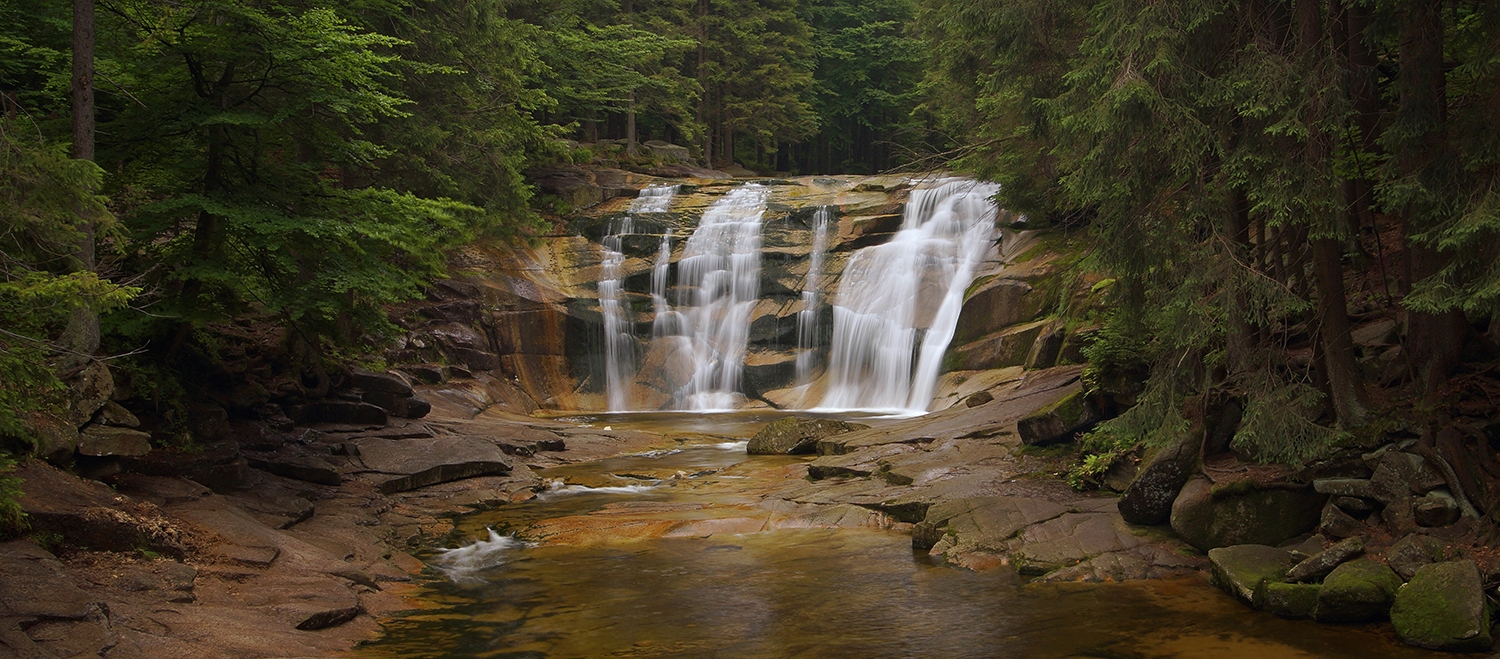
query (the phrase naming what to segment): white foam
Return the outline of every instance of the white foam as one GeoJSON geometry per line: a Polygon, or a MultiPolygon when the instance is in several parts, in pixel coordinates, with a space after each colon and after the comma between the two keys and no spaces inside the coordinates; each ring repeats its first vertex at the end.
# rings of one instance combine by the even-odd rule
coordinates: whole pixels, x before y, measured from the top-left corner
{"type": "Polygon", "coordinates": [[[537,497],[543,500],[559,496],[582,494],[635,494],[649,491],[656,487],[656,483],[649,485],[591,487],[580,485],[570,485],[561,479],[554,479],[548,483],[548,489],[537,497]]]}
{"type": "Polygon", "coordinates": [[[743,451],[747,448],[748,440],[742,441],[720,442],[713,445],[714,448],[729,451],[743,451]]]}
{"type": "Polygon", "coordinates": [[[488,528],[488,538],[479,540],[467,545],[452,549],[439,549],[440,554],[431,561],[432,565],[456,583],[470,583],[483,581],[476,576],[483,571],[504,563],[506,551],[513,548],[524,546],[523,542],[509,536],[503,536],[488,528]]]}

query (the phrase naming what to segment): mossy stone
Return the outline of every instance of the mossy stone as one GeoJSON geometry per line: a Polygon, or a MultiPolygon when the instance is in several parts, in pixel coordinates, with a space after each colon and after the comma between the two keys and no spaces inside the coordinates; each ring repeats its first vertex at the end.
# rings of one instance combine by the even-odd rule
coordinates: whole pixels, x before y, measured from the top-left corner
{"type": "Polygon", "coordinates": [[[1431,564],[1419,568],[1411,581],[1399,590],[1390,612],[1391,621],[1397,632],[1406,643],[1428,649],[1459,652],[1489,650],[1493,641],[1490,632],[1491,621],[1479,572],[1474,562],[1466,560],[1431,564]]]}
{"type": "Polygon", "coordinates": [[[1279,616],[1290,618],[1307,618],[1312,616],[1317,604],[1320,586],[1313,584],[1266,582],[1263,607],[1266,610],[1279,616]]]}
{"type": "Polygon", "coordinates": [[[1099,421],[1100,417],[1088,402],[1084,393],[1080,389],[1042,408],[1018,421],[1017,427],[1022,443],[1029,446],[1041,446],[1064,441],[1071,438],[1074,433],[1087,428],[1099,421]]]}
{"type": "Polygon", "coordinates": [[[1289,550],[1263,545],[1239,545],[1212,549],[1208,553],[1215,585],[1245,603],[1260,609],[1264,603],[1267,582],[1279,582],[1295,562],[1289,550]]]}
{"type": "Polygon", "coordinates": [[[1318,595],[1316,618],[1321,622],[1360,622],[1383,619],[1387,616],[1397,591],[1402,585],[1401,578],[1385,564],[1368,558],[1362,558],[1342,564],[1336,568],[1325,578],[1318,595]]]}

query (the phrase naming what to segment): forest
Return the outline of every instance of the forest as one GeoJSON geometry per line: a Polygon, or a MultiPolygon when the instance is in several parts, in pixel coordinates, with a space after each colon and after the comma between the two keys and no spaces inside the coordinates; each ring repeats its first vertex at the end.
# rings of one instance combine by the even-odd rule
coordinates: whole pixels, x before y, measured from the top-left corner
{"type": "Polygon", "coordinates": [[[385,306],[416,297],[445,271],[449,250],[479,238],[522,241],[544,229],[559,210],[527,177],[548,166],[632,162],[648,139],[687,146],[696,163],[779,176],[948,169],[999,182],[1002,207],[1088,238],[1086,266],[1107,276],[1109,315],[1089,352],[1091,387],[1126,390],[1137,404],[1090,437],[1096,453],[1182,434],[1212,411],[1234,406],[1244,418],[1235,439],[1260,460],[1300,464],[1353,437],[1407,423],[1436,423],[1463,404],[1494,412],[1493,371],[1500,327],[1500,5],[1480,0],[1122,0],[467,0],[78,0],[67,3],[4,0],[0,17],[0,431],[15,456],[45,444],[49,420],[62,416],[66,389],[96,358],[125,373],[167,426],[214,361],[224,326],[273,325],[286,331],[286,354],[314,379],[325,361],[349,360],[381,343],[389,326],[385,306]],[[1397,313],[1406,339],[1393,351],[1361,356],[1350,339],[1357,321],[1397,313]]]}

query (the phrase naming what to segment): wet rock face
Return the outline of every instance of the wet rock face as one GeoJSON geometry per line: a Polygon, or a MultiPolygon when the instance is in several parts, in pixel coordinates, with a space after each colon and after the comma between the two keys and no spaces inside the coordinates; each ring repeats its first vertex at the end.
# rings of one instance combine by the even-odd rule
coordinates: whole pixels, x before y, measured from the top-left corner
{"type": "MultiPolygon", "coordinates": [[[[385,356],[403,372],[415,374],[407,365],[447,363],[511,380],[543,409],[605,409],[608,377],[599,284],[605,275],[603,239],[615,235],[610,280],[620,285],[610,305],[612,319],[630,332],[628,345],[611,344],[609,350],[622,356],[629,389],[627,410],[665,409],[682,404],[681,393],[692,370],[683,367],[686,354],[671,341],[676,315],[658,317],[653,280],[666,274],[665,303],[674,308],[702,291],[683,286],[685,248],[705,210],[746,181],[653,179],[638,175],[560,170],[542,173],[543,187],[562,197],[584,201],[556,232],[528,245],[478,244],[466,249],[452,285],[435,285],[426,303],[401,317],[409,336],[385,356]],[[629,216],[630,232],[618,234],[641,188],[671,184],[679,187],[666,212],[642,211],[629,216]]],[[[833,312],[848,261],[858,249],[888,242],[900,230],[911,185],[904,176],[852,177],[759,181],[769,192],[760,232],[760,274],[748,320],[748,345],[738,388],[744,405],[815,406],[828,389],[819,381],[828,362],[833,312]],[[816,281],[810,281],[816,210],[835,207],[816,281]],[[799,368],[799,319],[806,307],[804,292],[814,293],[812,352],[799,368]]],[[[977,341],[971,349],[951,354],[947,368],[993,368],[1002,365],[1045,367],[1058,361],[1068,337],[1044,323],[1019,330],[1037,319],[1048,302],[1052,270],[1045,262],[1033,268],[1010,269],[992,254],[976,268],[952,347],[977,341]]],[[[942,293],[925,290],[918,303],[919,328],[926,328],[944,299],[942,293]]],[[[422,380],[430,382],[443,374],[428,370],[422,380]]]]}

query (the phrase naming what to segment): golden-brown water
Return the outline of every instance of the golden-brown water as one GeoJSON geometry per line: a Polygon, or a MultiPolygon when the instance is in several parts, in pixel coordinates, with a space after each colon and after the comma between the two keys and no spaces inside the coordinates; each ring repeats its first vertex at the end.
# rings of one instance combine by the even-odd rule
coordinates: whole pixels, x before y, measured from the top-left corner
{"type": "MultiPolygon", "coordinates": [[[[482,568],[453,581],[433,570],[419,597],[423,608],[387,621],[384,636],[355,652],[368,658],[677,657],[978,657],[1138,659],[1215,657],[1229,659],[1431,657],[1401,645],[1387,625],[1329,626],[1252,612],[1200,579],[1097,585],[1025,585],[1006,568],[983,573],[933,565],[911,550],[907,533],[871,529],[785,529],[764,532],[612,541],[608,532],[578,544],[517,545],[493,551],[482,568]]],[[[577,485],[625,489],[563,491],[461,520],[460,529],[472,539],[484,539],[487,526],[503,531],[573,519],[574,526],[627,513],[638,519],[708,521],[742,517],[757,509],[759,494],[799,458],[744,456],[742,445],[705,442],[667,451],[547,470],[543,476],[577,485]]],[[[436,563],[442,555],[435,551],[423,557],[436,563]]]]}

